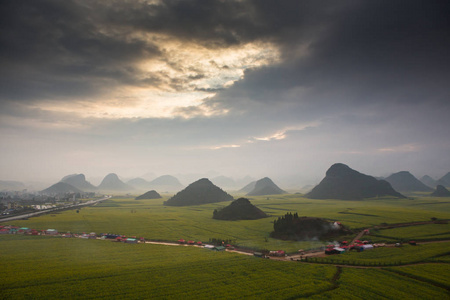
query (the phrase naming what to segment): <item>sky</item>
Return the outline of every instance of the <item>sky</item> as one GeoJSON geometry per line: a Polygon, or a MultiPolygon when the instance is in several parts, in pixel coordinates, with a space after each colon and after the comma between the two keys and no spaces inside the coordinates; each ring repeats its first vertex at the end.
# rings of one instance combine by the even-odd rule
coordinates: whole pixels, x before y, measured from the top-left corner
{"type": "Polygon", "coordinates": [[[314,1],[244,1],[191,1],[27,0],[21,1],[7,0],[0,3],[0,180],[39,181],[57,181],[67,174],[82,173],[88,178],[101,178],[112,171],[122,178],[135,178],[149,173],[155,176],[170,174],[213,174],[241,178],[248,175],[256,179],[267,176],[290,185],[317,183],[333,163],[341,162],[367,175],[386,176],[399,171],[409,171],[417,177],[427,174],[438,179],[450,170],[450,1],[314,1]]]}

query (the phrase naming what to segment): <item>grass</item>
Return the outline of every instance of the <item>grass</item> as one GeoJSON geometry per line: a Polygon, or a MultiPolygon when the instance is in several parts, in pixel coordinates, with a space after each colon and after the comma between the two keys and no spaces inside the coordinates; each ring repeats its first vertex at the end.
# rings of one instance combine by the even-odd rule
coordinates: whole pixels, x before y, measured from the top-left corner
{"type": "Polygon", "coordinates": [[[341,273],[336,273],[336,267],[329,265],[305,264],[296,262],[268,260],[226,252],[218,252],[192,247],[151,245],[147,244],[126,244],[98,240],[66,239],[55,237],[8,235],[0,237],[2,248],[0,283],[3,299],[93,299],[98,298],[121,299],[203,299],[207,298],[284,299],[306,298],[311,299],[444,299],[449,296],[447,292],[449,264],[432,264],[400,267],[384,269],[365,269],[343,268],[341,273]]]}
{"type": "Polygon", "coordinates": [[[316,241],[300,242],[275,240],[269,237],[269,233],[273,230],[273,220],[289,211],[298,212],[300,216],[324,217],[330,219],[339,221],[350,228],[357,229],[365,228],[384,223],[396,223],[418,221],[427,221],[434,217],[443,219],[450,218],[450,202],[445,198],[441,200],[423,198],[415,200],[401,199],[377,199],[361,201],[326,200],[314,200],[303,198],[298,195],[283,195],[274,197],[252,197],[250,201],[272,217],[250,221],[225,221],[212,219],[212,213],[215,209],[228,205],[228,203],[221,203],[184,207],[166,207],[161,204],[168,198],[149,200],[139,200],[120,198],[108,200],[95,206],[83,208],[77,214],[75,210],[61,212],[53,217],[48,215],[14,222],[15,225],[40,229],[55,228],[60,231],[110,233],[117,233],[132,236],[142,236],[150,239],[169,240],[174,241],[182,238],[206,242],[211,238],[233,239],[241,246],[259,249],[275,250],[280,249],[290,252],[294,252],[298,250],[318,247],[327,243],[316,241]]]}
{"type": "Polygon", "coordinates": [[[448,294],[447,290],[419,280],[391,272],[379,269],[366,269],[344,268],[337,283],[336,288],[326,292],[309,297],[311,299],[444,299],[448,298],[448,294]]]}
{"type": "Polygon", "coordinates": [[[398,274],[406,276],[430,283],[434,285],[442,287],[450,290],[450,283],[448,279],[448,274],[450,274],[450,264],[422,264],[420,265],[408,266],[388,268],[387,270],[389,270],[398,274]]]}
{"type": "Polygon", "coordinates": [[[437,243],[423,244],[417,246],[405,245],[401,247],[382,247],[361,252],[352,252],[352,251],[338,255],[327,256],[326,258],[317,258],[317,261],[332,263],[344,264],[349,263],[355,265],[365,265],[378,266],[416,263],[429,261],[435,257],[446,255],[450,253],[450,242],[441,242],[437,243]]]}
{"type": "Polygon", "coordinates": [[[0,280],[0,287],[3,299],[70,299],[103,298],[185,299],[218,297],[231,298],[269,299],[299,297],[329,289],[332,285],[330,281],[334,273],[334,266],[318,266],[266,260],[249,256],[190,247],[179,247],[142,244],[126,244],[107,241],[19,236],[1,236],[2,252],[0,280]]]}
{"type": "Polygon", "coordinates": [[[389,229],[371,230],[371,237],[372,241],[384,241],[401,240],[406,241],[414,239],[415,240],[420,240],[424,241],[429,240],[446,239],[450,239],[450,224],[425,224],[427,225],[414,226],[402,227],[389,229]]]}
{"type": "MultiPolygon", "coordinates": [[[[341,263],[346,260],[358,265],[383,266],[427,262],[423,265],[368,269],[343,268],[341,273],[332,265],[269,260],[225,252],[218,252],[192,247],[179,247],[143,244],[133,245],[96,240],[70,239],[40,236],[7,235],[0,237],[1,252],[0,265],[0,287],[3,299],[53,299],[118,298],[199,299],[212,297],[258,299],[293,299],[300,298],[331,299],[405,299],[438,299],[448,297],[446,282],[450,260],[450,242],[435,243],[397,248],[380,248],[359,253],[348,253],[324,258],[328,262],[341,263]]],[[[272,217],[251,221],[221,221],[212,219],[212,211],[229,203],[220,203],[187,207],[163,207],[162,202],[168,199],[140,200],[121,198],[111,199],[95,206],[52,214],[26,220],[15,221],[14,225],[40,229],[55,228],[60,231],[80,232],[116,233],[153,239],[174,241],[180,238],[206,242],[211,238],[234,239],[238,245],[260,249],[295,251],[325,245],[327,241],[282,241],[269,238],[273,220],[289,211],[296,212],[301,216],[322,217],[339,221],[355,231],[384,223],[390,224],[419,221],[428,221],[432,218],[450,219],[450,199],[422,198],[413,199],[371,199],[363,201],[313,200],[296,195],[283,195],[274,197],[252,197],[250,201],[272,217]]],[[[429,236],[446,238],[449,230],[448,224],[431,224],[375,231],[390,238],[418,239],[429,236]]]]}

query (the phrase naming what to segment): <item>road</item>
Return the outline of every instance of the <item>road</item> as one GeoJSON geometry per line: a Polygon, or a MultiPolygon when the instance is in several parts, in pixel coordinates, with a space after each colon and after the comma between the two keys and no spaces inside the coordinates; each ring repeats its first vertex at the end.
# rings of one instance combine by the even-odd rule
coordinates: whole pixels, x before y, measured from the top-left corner
{"type": "Polygon", "coordinates": [[[108,196],[103,198],[95,200],[91,200],[81,204],[72,205],[61,207],[44,210],[39,211],[31,213],[21,214],[23,215],[17,215],[0,219],[0,223],[3,222],[7,222],[26,218],[38,216],[38,215],[46,213],[69,209],[75,209],[79,207],[84,206],[93,205],[97,203],[108,199],[112,196],[108,196]]]}

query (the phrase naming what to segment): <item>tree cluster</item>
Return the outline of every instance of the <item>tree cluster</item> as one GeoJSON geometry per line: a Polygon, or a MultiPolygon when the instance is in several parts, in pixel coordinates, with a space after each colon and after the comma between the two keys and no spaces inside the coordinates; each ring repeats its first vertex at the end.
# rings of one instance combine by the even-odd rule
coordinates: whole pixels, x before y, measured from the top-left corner
{"type": "Polygon", "coordinates": [[[283,216],[279,217],[278,219],[274,221],[274,231],[277,233],[293,233],[295,230],[295,221],[293,220],[299,219],[298,214],[296,211],[293,215],[290,211],[283,216]]]}
{"type": "Polygon", "coordinates": [[[212,238],[209,238],[209,243],[218,246],[230,244],[235,244],[236,242],[236,240],[230,239],[212,238]]]}

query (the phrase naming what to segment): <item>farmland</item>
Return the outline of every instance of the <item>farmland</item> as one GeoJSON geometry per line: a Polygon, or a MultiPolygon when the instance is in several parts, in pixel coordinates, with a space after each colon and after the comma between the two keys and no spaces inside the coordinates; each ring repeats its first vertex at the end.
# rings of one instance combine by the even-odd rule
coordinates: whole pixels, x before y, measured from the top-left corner
{"type": "Polygon", "coordinates": [[[0,288],[5,299],[22,298],[94,298],[98,297],[129,298],[155,298],[159,297],[176,299],[201,297],[252,298],[272,299],[293,297],[316,293],[330,288],[335,269],[331,266],[316,266],[266,260],[225,252],[218,252],[190,247],[173,247],[143,244],[129,245],[107,241],[15,236],[0,237],[2,249],[0,288]]]}
{"type": "Polygon", "coordinates": [[[60,231],[83,232],[103,232],[118,233],[130,236],[142,236],[149,239],[175,241],[181,238],[206,242],[211,238],[231,239],[241,246],[258,249],[283,249],[289,252],[321,246],[323,242],[313,241],[303,242],[283,241],[270,238],[269,234],[273,229],[273,220],[289,211],[296,212],[301,216],[321,217],[339,221],[350,228],[357,230],[385,223],[396,223],[420,221],[428,221],[432,218],[446,219],[450,217],[450,201],[421,198],[416,200],[381,199],[362,201],[321,200],[306,199],[296,195],[285,195],[273,197],[251,197],[252,203],[268,214],[270,218],[248,221],[225,221],[212,219],[212,212],[216,209],[227,205],[227,203],[221,203],[184,207],[169,207],[161,205],[167,198],[152,200],[116,199],[108,200],[96,206],[81,209],[79,213],[69,211],[15,222],[14,225],[40,229],[56,228],[60,231]]]}
{"type": "MultiPolygon", "coordinates": [[[[351,299],[371,298],[416,299],[448,297],[447,275],[450,271],[449,264],[450,242],[444,241],[413,246],[389,247],[312,259],[307,262],[279,261],[226,252],[216,252],[196,247],[169,246],[146,244],[126,244],[107,241],[41,236],[5,235],[0,237],[2,247],[0,285],[4,299],[39,298],[43,299],[78,298],[154,298],[175,299],[220,297],[224,298],[293,299],[302,297],[340,299],[344,297],[351,299]]],[[[290,211],[306,216],[321,217],[339,221],[356,233],[362,229],[384,224],[384,229],[373,231],[373,235],[366,238],[395,240],[447,238],[449,224],[430,224],[386,229],[389,224],[429,221],[433,218],[450,219],[450,199],[438,200],[424,197],[413,200],[374,199],[362,201],[312,200],[296,195],[284,195],[274,197],[253,197],[250,201],[272,217],[250,221],[221,221],[212,219],[212,211],[229,203],[221,203],[184,207],[165,207],[161,203],[168,198],[136,201],[130,198],[116,198],[77,211],[66,211],[18,221],[14,225],[40,229],[55,228],[62,232],[78,232],[117,233],[129,236],[141,236],[152,240],[175,241],[181,238],[207,242],[211,238],[233,239],[237,245],[257,249],[282,249],[290,252],[322,246],[328,241],[283,241],[270,238],[274,219],[290,211]]]]}
{"type": "Polygon", "coordinates": [[[450,254],[450,242],[443,242],[441,243],[436,243],[422,244],[417,246],[405,245],[401,247],[384,247],[371,251],[371,250],[360,252],[353,252],[351,251],[340,255],[330,256],[323,258],[318,258],[317,261],[338,263],[336,264],[347,263],[359,265],[380,266],[388,265],[405,264],[424,262],[430,261],[430,259],[450,254]]]}
{"type": "Polygon", "coordinates": [[[389,229],[383,229],[372,231],[372,241],[383,241],[416,240],[422,240],[424,241],[429,240],[450,239],[450,224],[425,224],[427,225],[413,226],[401,227],[389,229]]]}

